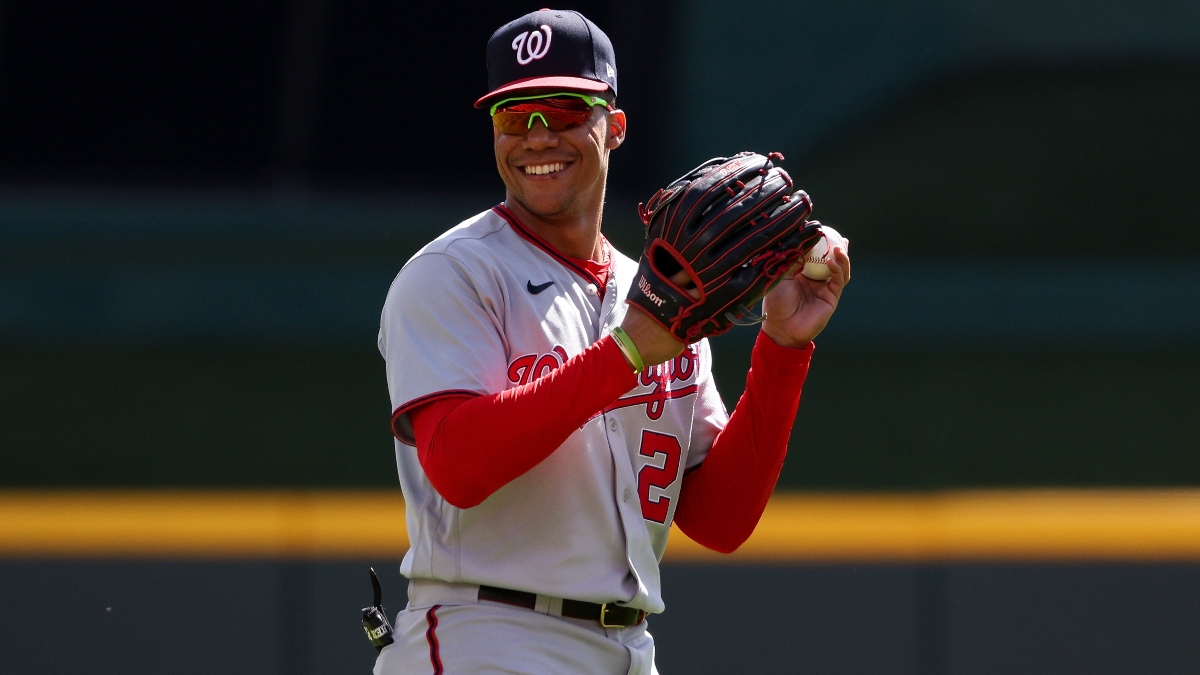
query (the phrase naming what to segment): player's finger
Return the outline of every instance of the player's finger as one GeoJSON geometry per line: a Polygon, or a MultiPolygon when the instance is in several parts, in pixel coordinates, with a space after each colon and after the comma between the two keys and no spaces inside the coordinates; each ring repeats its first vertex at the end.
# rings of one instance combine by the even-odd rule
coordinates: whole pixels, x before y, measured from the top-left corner
{"type": "Polygon", "coordinates": [[[845,240],[845,249],[841,247],[835,247],[834,258],[844,270],[844,277],[843,284],[848,283],[851,278],[851,265],[848,253],[849,247],[849,240],[845,240]]]}
{"type": "Polygon", "coordinates": [[[841,292],[848,280],[848,259],[838,246],[833,249],[833,256],[827,261],[827,265],[830,270],[831,275],[828,281],[829,288],[836,296],[840,297],[841,292]]]}
{"type": "Polygon", "coordinates": [[[677,286],[685,291],[695,299],[699,299],[700,295],[699,290],[686,270],[681,269],[671,277],[671,281],[677,286]]]}

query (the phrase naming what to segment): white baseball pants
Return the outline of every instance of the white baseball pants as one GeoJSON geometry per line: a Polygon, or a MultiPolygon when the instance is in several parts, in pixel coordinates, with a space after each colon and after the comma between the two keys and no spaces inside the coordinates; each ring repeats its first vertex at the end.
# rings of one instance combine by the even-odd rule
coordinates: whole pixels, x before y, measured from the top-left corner
{"type": "Polygon", "coordinates": [[[472,598],[471,587],[464,586],[459,593],[410,593],[410,605],[397,615],[394,626],[394,643],[385,648],[377,658],[373,675],[656,675],[653,638],[646,629],[646,623],[626,628],[606,629],[594,621],[567,618],[472,598]],[[431,596],[440,596],[446,603],[430,603],[431,596]]]}

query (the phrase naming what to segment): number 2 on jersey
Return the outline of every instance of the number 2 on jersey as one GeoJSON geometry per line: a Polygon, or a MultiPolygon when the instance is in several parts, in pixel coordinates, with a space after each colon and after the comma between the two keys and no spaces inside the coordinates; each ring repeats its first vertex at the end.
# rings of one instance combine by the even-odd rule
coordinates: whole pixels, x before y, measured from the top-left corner
{"type": "Polygon", "coordinates": [[[643,429],[639,454],[654,460],[660,455],[664,456],[661,467],[650,464],[644,465],[638,473],[638,488],[643,516],[645,519],[660,523],[665,523],[669,509],[671,498],[662,493],[652,498],[650,492],[651,488],[657,488],[665,492],[677,479],[682,451],[681,445],[675,436],[643,429]]]}

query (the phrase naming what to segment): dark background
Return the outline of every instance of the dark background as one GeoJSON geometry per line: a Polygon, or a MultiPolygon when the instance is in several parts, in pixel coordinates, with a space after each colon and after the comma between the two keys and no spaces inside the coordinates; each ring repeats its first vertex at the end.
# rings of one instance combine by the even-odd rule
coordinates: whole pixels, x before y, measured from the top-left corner
{"type": "MultiPolygon", "coordinates": [[[[482,47],[494,29],[514,17],[520,3],[465,3],[451,12],[437,3],[335,2],[328,0],[180,3],[130,2],[98,3],[70,1],[6,2],[0,142],[4,176],[13,182],[64,182],[89,185],[263,189],[281,185],[307,188],[461,193],[497,189],[488,119],[470,104],[487,89],[482,47]]],[[[655,183],[654,158],[660,157],[665,93],[657,82],[665,73],[663,42],[669,24],[669,3],[583,2],[573,7],[607,28],[625,67],[620,74],[621,104],[638,111],[638,139],[621,156],[626,168],[613,174],[616,185],[642,193],[655,183]]]]}

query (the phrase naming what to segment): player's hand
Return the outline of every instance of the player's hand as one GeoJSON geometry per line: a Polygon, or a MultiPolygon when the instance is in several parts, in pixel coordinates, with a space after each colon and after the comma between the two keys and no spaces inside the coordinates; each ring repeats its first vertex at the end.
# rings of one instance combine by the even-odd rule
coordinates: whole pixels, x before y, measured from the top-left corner
{"type": "Polygon", "coordinates": [[[785,277],[763,300],[763,311],[767,317],[761,329],[780,346],[800,348],[812,340],[824,329],[838,305],[843,289],[850,279],[850,262],[847,251],[838,246],[833,248],[833,257],[827,263],[831,273],[829,280],[820,281],[809,279],[800,273],[801,265],[795,266],[785,277]]]}
{"type": "Polygon", "coordinates": [[[684,343],[676,340],[670,331],[660,325],[644,311],[631,304],[621,325],[637,347],[646,366],[657,365],[678,356],[684,350],[684,343]]]}
{"type": "MultiPolygon", "coordinates": [[[[646,312],[636,305],[631,304],[622,323],[622,327],[634,342],[647,366],[656,365],[678,356],[685,349],[685,344],[675,338],[673,334],[650,317],[646,312]]],[[[684,289],[694,298],[699,298],[699,293],[685,271],[680,271],[671,278],[672,282],[684,289]]]]}

